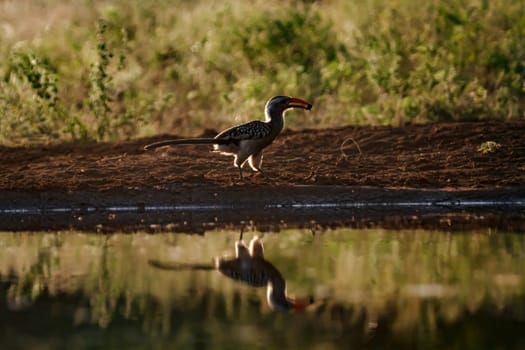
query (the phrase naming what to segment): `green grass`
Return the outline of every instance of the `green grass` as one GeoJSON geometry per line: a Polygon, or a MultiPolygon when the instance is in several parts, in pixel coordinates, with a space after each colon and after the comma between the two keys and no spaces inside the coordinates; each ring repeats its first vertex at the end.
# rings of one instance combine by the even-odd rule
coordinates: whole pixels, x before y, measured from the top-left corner
{"type": "Polygon", "coordinates": [[[494,141],[488,141],[481,143],[477,150],[479,152],[483,154],[487,154],[494,153],[499,149],[501,148],[501,144],[498,143],[494,141]]]}
{"type": "Polygon", "coordinates": [[[207,128],[221,129],[232,124],[262,117],[262,109],[266,100],[275,94],[287,94],[311,100],[315,107],[311,113],[290,118],[291,128],[326,127],[353,124],[379,124],[394,125],[438,121],[523,118],[525,114],[525,5],[518,1],[434,1],[398,0],[312,2],[308,1],[194,2],[121,1],[53,0],[44,2],[24,0],[0,5],[0,142],[6,144],[42,141],[81,139],[114,140],[166,132],[195,136],[207,128]]]}

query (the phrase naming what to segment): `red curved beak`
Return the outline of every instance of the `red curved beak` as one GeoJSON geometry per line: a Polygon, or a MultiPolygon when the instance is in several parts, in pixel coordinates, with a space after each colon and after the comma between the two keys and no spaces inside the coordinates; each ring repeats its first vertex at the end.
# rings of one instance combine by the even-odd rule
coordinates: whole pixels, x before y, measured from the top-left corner
{"type": "Polygon", "coordinates": [[[314,301],[312,296],[311,298],[305,299],[295,300],[291,301],[293,311],[304,311],[308,306],[312,305],[314,301]]]}
{"type": "Polygon", "coordinates": [[[289,107],[307,109],[305,110],[309,110],[312,108],[312,104],[304,100],[298,98],[292,97],[289,102],[288,105],[289,107]]]}

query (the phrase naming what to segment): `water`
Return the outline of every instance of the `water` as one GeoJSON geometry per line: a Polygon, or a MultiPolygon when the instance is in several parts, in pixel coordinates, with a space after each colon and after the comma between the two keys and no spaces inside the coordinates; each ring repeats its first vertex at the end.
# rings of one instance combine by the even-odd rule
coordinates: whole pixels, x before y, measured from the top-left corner
{"type": "MultiPolygon", "coordinates": [[[[319,232],[293,229],[263,235],[264,259],[242,258],[251,267],[250,284],[237,281],[216,271],[215,258],[234,254],[239,231],[210,231],[203,235],[137,233],[104,235],[73,232],[37,233],[0,233],[0,343],[2,349],[221,349],[269,348],[301,349],[371,348],[524,349],[525,343],[525,235],[486,231],[462,233],[416,230],[342,229],[319,232]],[[279,284],[279,275],[285,280],[288,301],[309,305],[301,311],[279,311],[282,307],[268,303],[266,286],[254,287],[257,282],[279,284]]],[[[259,232],[245,231],[243,240],[247,243],[259,232]]]]}

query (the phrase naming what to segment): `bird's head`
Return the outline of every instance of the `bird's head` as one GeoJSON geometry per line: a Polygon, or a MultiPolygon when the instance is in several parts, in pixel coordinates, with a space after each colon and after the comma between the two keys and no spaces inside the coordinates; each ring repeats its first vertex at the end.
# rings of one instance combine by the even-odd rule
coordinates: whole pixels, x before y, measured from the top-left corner
{"type": "Polygon", "coordinates": [[[275,96],[268,101],[265,108],[266,116],[268,120],[275,116],[281,116],[284,111],[291,108],[301,108],[306,110],[310,110],[312,108],[312,104],[304,100],[298,98],[285,96],[275,96]]]}

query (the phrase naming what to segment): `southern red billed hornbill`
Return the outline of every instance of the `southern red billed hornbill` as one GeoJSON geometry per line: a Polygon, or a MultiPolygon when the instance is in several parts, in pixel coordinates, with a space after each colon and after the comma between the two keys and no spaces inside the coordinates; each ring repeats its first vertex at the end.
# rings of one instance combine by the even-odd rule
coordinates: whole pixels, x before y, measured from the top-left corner
{"type": "Polygon", "coordinates": [[[147,145],[143,148],[147,150],[169,145],[192,144],[214,144],[214,152],[218,152],[222,154],[234,156],[234,166],[238,168],[241,181],[243,178],[242,168],[247,160],[252,170],[260,172],[264,175],[261,169],[263,154],[263,150],[272,143],[275,138],[280,134],[284,126],[284,112],[289,109],[294,108],[301,108],[307,110],[312,109],[312,104],[298,98],[285,96],[275,96],[268,101],[265,107],[265,121],[253,121],[227,129],[223,131],[213,138],[197,138],[166,140],[147,145]]]}
{"type": "Polygon", "coordinates": [[[309,298],[302,300],[288,297],[286,289],[286,282],[279,270],[271,263],[264,258],[264,248],[261,239],[256,236],[251,240],[248,247],[243,240],[243,230],[241,229],[239,240],[235,244],[235,257],[230,256],[214,257],[214,265],[206,264],[192,264],[172,262],[166,262],[155,260],[149,260],[148,263],[152,266],[160,269],[167,270],[181,271],[186,270],[216,270],[225,276],[237,281],[253,287],[266,287],[267,293],[267,303],[273,310],[280,311],[298,311],[303,310],[313,303],[313,299],[309,298]]]}

